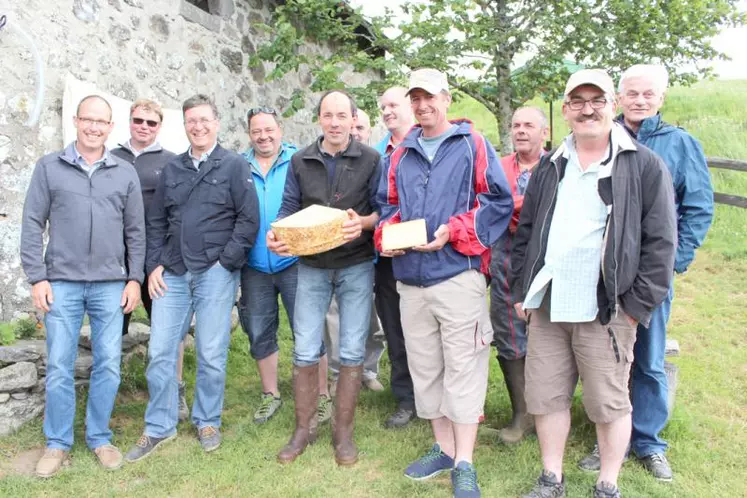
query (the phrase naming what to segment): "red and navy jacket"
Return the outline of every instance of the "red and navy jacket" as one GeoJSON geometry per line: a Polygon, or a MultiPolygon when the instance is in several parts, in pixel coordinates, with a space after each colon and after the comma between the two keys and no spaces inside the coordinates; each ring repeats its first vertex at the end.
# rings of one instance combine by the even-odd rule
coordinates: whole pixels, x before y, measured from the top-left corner
{"type": "Polygon", "coordinates": [[[423,129],[416,125],[391,155],[382,159],[382,175],[377,198],[381,211],[381,219],[374,238],[377,249],[381,252],[381,234],[384,225],[425,218],[429,241],[433,240],[435,232],[440,225],[447,224],[450,231],[450,239],[443,249],[435,252],[407,251],[404,255],[393,258],[393,268],[395,279],[409,285],[426,287],[434,285],[470,269],[476,269],[488,273],[491,246],[506,230],[513,211],[512,193],[493,147],[483,136],[474,130],[469,120],[455,120],[458,130],[444,141],[431,163],[418,141],[423,129]]]}

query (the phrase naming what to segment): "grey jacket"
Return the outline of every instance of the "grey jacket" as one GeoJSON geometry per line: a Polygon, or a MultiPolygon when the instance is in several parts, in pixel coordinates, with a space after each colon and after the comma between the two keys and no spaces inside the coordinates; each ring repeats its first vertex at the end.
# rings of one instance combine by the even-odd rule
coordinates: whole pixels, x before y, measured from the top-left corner
{"type": "Polygon", "coordinates": [[[138,176],[133,166],[109,154],[102,165],[90,176],[77,164],[74,146],[70,144],[64,151],[49,154],[40,159],[34,170],[25,201],[22,220],[21,257],[23,268],[31,284],[44,280],[64,280],[89,282],[119,280],[144,281],[145,228],[142,196],[138,176]],[[43,235],[49,223],[49,240],[45,255],[43,251],[43,235]]]}

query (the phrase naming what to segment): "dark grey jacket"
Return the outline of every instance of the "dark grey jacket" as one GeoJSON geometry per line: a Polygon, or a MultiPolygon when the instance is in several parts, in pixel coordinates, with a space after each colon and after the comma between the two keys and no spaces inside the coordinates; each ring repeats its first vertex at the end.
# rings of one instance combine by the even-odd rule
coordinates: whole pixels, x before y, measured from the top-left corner
{"type": "Polygon", "coordinates": [[[160,177],[162,171],[165,166],[175,155],[175,154],[158,146],[152,150],[142,153],[136,157],[125,145],[112,149],[111,154],[124,160],[133,165],[138,175],[141,187],[146,219],[148,214],[160,177]]]}
{"type": "MultiPolygon", "coordinates": [[[[667,167],[658,156],[641,144],[634,142],[632,148],[620,150],[612,168],[612,176],[598,181],[598,192],[605,205],[612,205],[611,217],[608,215],[597,296],[600,322],[604,324],[608,323],[619,301],[624,311],[642,324],[648,326],[652,309],[661,303],[668,291],[672,279],[677,238],[672,181],[667,167]]],[[[511,286],[514,302],[523,302],[532,281],[543,266],[549,233],[555,207],[558,186],[564,175],[567,161],[563,155],[555,153],[544,156],[532,175],[527,188],[511,255],[511,286]]]]}
{"type": "Polygon", "coordinates": [[[24,270],[31,284],[44,280],[65,280],[89,282],[119,280],[135,280],[142,283],[145,254],[145,230],[142,198],[138,176],[131,165],[109,154],[105,162],[89,176],[77,163],[74,145],[70,144],[64,151],[50,154],[41,158],[34,169],[23,210],[21,242],[21,259],[24,270]],[[49,240],[45,255],[43,251],[43,235],[49,223],[49,240]]]}
{"type": "Polygon", "coordinates": [[[176,156],[164,167],[147,219],[148,236],[146,269],[149,275],[159,264],[175,274],[181,275],[188,271],[197,273],[206,270],[219,261],[223,267],[230,271],[238,270],[247,264],[248,252],[255,240],[259,226],[259,211],[257,193],[251,177],[250,167],[244,158],[217,145],[206,161],[196,170],[188,152],[176,156]]]}

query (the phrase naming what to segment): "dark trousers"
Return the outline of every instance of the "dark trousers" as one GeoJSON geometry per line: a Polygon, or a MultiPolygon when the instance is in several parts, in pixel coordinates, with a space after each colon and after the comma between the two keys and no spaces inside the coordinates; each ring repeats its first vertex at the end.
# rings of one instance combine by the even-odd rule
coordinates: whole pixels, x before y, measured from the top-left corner
{"type": "Polygon", "coordinates": [[[375,267],[375,281],[374,288],[376,309],[383,328],[387,343],[387,351],[391,366],[391,389],[400,407],[414,410],[414,398],[413,385],[408,366],[404,335],[401,323],[399,298],[393,273],[391,258],[380,257],[375,267]]]}
{"type": "MultiPolygon", "coordinates": [[[[148,291],[148,287],[147,283],[148,279],[146,274],[144,283],[141,286],[141,300],[150,320],[151,315],[152,305],[152,301],[149,295],[148,291]]],[[[131,313],[129,314],[125,314],[123,322],[122,335],[127,334],[129,326],[130,321],[131,313]]]]}

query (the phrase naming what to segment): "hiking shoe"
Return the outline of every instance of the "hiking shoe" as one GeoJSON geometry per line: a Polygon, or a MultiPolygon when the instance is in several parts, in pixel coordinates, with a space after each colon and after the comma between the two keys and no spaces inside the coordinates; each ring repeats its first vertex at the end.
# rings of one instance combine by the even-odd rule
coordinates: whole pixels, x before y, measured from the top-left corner
{"type": "Polygon", "coordinates": [[[557,477],[554,473],[544,470],[543,470],[534,488],[527,494],[521,498],[558,498],[565,497],[565,491],[564,478],[559,481],[557,477]]]}
{"type": "Polygon", "coordinates": [[[397,428],[401,428],[407,426],[411,420],[412,420],[416,417],[415,410],[411,408],[407,408],[399,407],[396,412],[389,417],[384,423],[384,427],[390,429],[397,428]]]}
{"type": "Polygon", "coordinates": [[[220,431],[217,427],[210,426],[206,426],[198,430],[198,438],[202,448],[206,452],[211,452],[219,448],[222,439],[220,431]]]}
{"type": "Polygon", "coordinates": [[[186,389],[186,383],[182,381],[183,382],[179,382],[178,389],[178,394],[179,398],[178,403],[178,420],[181,422],[188,420],[189,416],[189,406],[188,406],[185,393],[186,389]]]}
{"type": "Polygon", "coordinates": [[[646,456],[640,459],[643,465],[654,477],[657,480],[665,482],[671,482],[673,478],[673,474],[670,466],[664,454],[662,453],[657,453],[646,456]]]}
{"type": "Polygon", "coordinates": [[[68,452],[61,449],[53,448],[46,448],[43,455],[37,463],[35,471],[36,476],[42,478],[49,478],[53,476],[65,465],[69,464],[69,459],[68,452]]]}
{"type": "Polygon", "coordinates": [[[110,444],[106,444],[93,449],[93,451],[102,467],[103,467],[107,470],[115,470],[121,467],[123,462],[123,457],[118,448],[110,444]]]}
{"type": "Polygon", "coordinates": [[[363,386],[364,387],[374,392],[384,392],[385,388],[375,376],[370,378],[364,378],[362,382],[363,386]]]}
{"type": "Polygon", "coordinates": [[[589,472],[600,472],[601,462],[599,448],[598,443],[595,442],[594,446],[591,453],[583,458],[578,462],[578,467],[582,470],[589,472]]]}
{"type": "Polygon", "coordinates": [[[282,404],[282,401],[280,397],[276,397],[271,393],[262,393],[261,402],[259,407],[254,414],[254,422],[258,424],[262,424],[270,420],[275,414],[282,404]]]}
{"type": "Polygon", "coordinates": [[[451,479],[454,498],[479,498],[481,495],[477,480],[477,474],[473,464],[461,460],[451,472],[451,479]]]}
{"type": "Polygon", "coordinates": [[[334,408],[332,400],[329,396],[325,395],[321,395],[318,397],[317,418],[318,424],[322,424],[330,420],[333,414],[334,408]]]}
{"type": "Polygon", "coordinates": [[[166,437],[161,438],[151,437],[143,434],[135,444],[125,456],[125,460],[130,463],[138,461],[150,455],[157,447],[166,442],[175,438],[176,434],[166,437]]]}
{"type": "Polygon", "coordinates": [[[595,485],[593,494],[593,498],[621,498],[621,494],[617,486],[603,481],[595,485]]]}
{"type": "Polygon", "coordinates": [[[425,480],[433,477],[443,472],[451,470],[454,465],[454,460],[442,451],[440,446],[437,442],[426,454],[408,466],[403,474],[407,477],[414,480],[425,480]]]}

